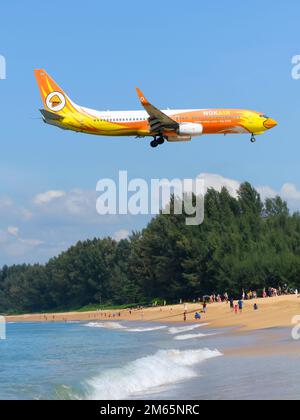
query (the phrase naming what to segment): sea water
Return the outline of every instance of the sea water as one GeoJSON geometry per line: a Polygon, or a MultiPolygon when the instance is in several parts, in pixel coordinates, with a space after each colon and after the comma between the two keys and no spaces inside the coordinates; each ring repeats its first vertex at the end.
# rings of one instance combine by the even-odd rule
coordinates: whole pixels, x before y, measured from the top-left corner
{"type": "Polygon", "coordinates": [[[93,322],[95,323],[37,324],[7,324],[7,339],[0,342],[0,399],[79,399],[102,400],[125,399],[234,399],[273,398],[300,399],[300,358],[294,356],[246,356],[226,355],[227,350],[242,348],[253,345],[258,338],[257,334],[239,335],[219,330],[209,331],[207,325],[161,325],[145,323],[111,322],[93,322]]]}

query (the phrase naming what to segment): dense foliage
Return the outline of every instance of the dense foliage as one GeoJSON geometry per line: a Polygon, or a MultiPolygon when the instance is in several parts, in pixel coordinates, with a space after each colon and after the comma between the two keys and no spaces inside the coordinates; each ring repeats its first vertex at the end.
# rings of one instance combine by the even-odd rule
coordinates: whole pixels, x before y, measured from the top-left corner
{"type": "Polygon", "coordinates": [[[186,226],[184,216],[170,215],[158,215],[142,232],[133,234],[129,240],[124,240],[117,243],[110,238],[90,240],[78,243],[56,258],[51,259],[46,265],[23,265],[10,267],[4,266],[0,272],[0,312],[30,312],[75,309],[91,304],[146,304],[158,299],[177,302],[181,299],[194,299],[207,294],[227,292],[232,295],[238,296],[243,288],[257,290],[261,290],[265,287],[277,287],[286,283],[293,287],[300,288],[300,214],[290,214],[286,203],[279,197],[262,202],[259,194],[247,182],[240,187],[237,198],[232,197],[225,188],[220,193],[212,189],[207,192],[205,203],[205,222],[199,227],[186,226]]]}

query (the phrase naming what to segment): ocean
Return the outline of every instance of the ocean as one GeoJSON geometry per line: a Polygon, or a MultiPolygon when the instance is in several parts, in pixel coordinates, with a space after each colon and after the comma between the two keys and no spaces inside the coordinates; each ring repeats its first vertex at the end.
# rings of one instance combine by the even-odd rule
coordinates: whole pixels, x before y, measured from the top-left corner
{"type": "MultiPolygon", "coordinates": [[[[207,325],[155,325],[147,323],[118,322],[92,323],[40,324],[24,324],[12,323],[7,325],[7,339],[0,342],[0,399],[20,400],[66,400],[70,399],[95,400],[133,399],[207,400],[222,399],[300,399],[300,352],[295,351],[284,354],[264,354],[239,351],[244,349],[251,348],[261,339],[268,340],[268,334],[273,341],[274,330],[247,334],[234,334],[229,330],[208,330],[207,325]]],[[[277,344],[296,347],[300,344],[292,342],[290,330],[280,330],[280,338],[277,344]]]]}

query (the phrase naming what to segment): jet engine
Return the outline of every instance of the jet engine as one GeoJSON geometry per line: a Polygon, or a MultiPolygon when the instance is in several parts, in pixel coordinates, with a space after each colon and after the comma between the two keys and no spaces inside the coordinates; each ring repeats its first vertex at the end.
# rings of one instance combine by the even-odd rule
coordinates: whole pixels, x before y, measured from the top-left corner
{"type": "Polygon", "coordinates": [[[177,132],[180,136],[201,136],[203,133],[203,126],[202,124],[194,123],[181,123],[177,132]]]}

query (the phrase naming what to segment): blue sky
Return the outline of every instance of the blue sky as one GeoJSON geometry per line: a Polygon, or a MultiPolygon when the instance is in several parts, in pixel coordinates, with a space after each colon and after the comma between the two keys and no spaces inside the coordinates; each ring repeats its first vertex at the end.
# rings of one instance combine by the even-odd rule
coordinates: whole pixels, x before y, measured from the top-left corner
{"type": "Polygon", "coordinates": [[[101,2],[94,0],[75,3],[53,1],[46,3],[28,0],[5,2],[1,5],[0,52],[7,60],[7,81],[0,80],[1,151],[0,159],[0,263],[43,261],[80,239],[110,234],[118,237],[133,229],[140,229],[146,222],[145,218],[126,217],[111,219],[95,219],[93,193],[99,178],[116,178],[119,170],[128,170],[130,177],[155,178],[192,178],[202,173],[217,174],[225,180],[249,181],[264,191],[281,192],[293,208],[300,208],[300,147],[298,128],[300,82],[291,78],[292,56],[300,54],[299,29],[300,2],[293,0],[282,2],[261,1],[243,2],[218,0],[212,2],[192,1],[121,1],[101,2]],[[279,126],[258,139],[254,146],[247,136],[209,136],[195,139],[189,144],[167,144],[157,150],[150,149],[149,141],[126,138],[100,138],[62,131],[46,126],[38,118],[41,104],[32,69],[44,67],[77,103],[96,109],[141,109],[134,89],[138,85],[157,107],[184,108],[234,107],[263,111],[279,121],[279,126]],[[46,208],[38,203],[37,195],[50,191],[63,191],[63,196],[46,208]]]}

